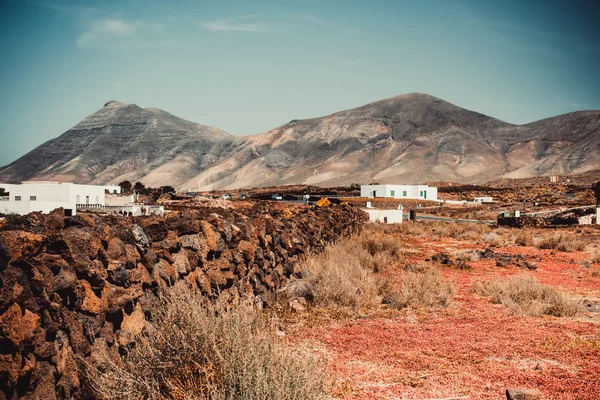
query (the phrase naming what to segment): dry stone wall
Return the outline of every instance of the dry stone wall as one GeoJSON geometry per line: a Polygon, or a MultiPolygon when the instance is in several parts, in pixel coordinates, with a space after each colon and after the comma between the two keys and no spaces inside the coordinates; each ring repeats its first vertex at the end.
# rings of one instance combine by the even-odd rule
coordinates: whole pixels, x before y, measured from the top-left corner
{"type": "Polygon", "coordinates": [[[141,332],[146,314],[163,288],[182,285],[198,289],[209,298],[217,296],[233,299],[250,293],[266,306],[276,301],[278,291],[292,275],[299,273],[298,263],[309,251],[321,251],[329,242],[359,232],[367,216],[355,207],[343,205],[324,209],[303,209],[295,212],[285,211],[268,212],[256,207],[244,214],[229,210],[213,209],[186,211],[165,217],[103,217],[83,214],[64,218],[59,211],[48,215],[36,213],[14,219],[0,229],[0,399],[27,398],[31,399],[86,398],[84,378],[79,371],[78,360],[92,360],[103,352],[114,352],[127,345],[141,332]]]}

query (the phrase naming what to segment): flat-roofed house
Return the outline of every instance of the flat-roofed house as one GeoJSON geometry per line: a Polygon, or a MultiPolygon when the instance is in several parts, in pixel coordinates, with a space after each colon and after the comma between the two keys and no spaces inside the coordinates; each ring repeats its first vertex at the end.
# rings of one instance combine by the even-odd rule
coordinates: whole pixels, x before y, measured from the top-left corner
{"type": "Polygon", "coordinates": [[[409,185],[387,184],[380,185],[361,185],[361,197],[370,198],[384,198],[405,199],[428,200],[437,200],[437,187],[431,187],[427,185],[409,185]]]}

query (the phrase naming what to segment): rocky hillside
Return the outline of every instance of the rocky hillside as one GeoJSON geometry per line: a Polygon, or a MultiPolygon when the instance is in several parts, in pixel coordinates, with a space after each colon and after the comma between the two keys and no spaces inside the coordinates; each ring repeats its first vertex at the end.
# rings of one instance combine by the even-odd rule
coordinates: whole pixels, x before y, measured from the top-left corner
{"type": "Polygon", "coordinates": [[[149,185],[172,184],[188,190],[225,189],[290,184],[305,184],[329,186],[376,181],[380,183],[442,181],[480,183],[500,178],[525,178],[557,174],[600,173],[600,111],[584,111],[567,114],[524,125],[513,125],[454,105],[429,95],[414,93],[383,100],[320,118],[297,120],[262,134],[241,138],[234,138],[214,129],[180,120],[162,111],[112,103],[60,137],[43,145],[0,171],[0,180],[37,179],[76,180],[81,182],[116,183],[121,179],[140,180],[149,185]],[[97,127],[106,139],[89,141],[94,129],[87,128],[89,119],[105,121],[97,127]],[[163,139],[149,155],[149,137],[163,139]],[[146,122],[139,125],[121,117],[133,115],[146,122]],[[110,155],[104,154],[108,148],[120,150],[110,155]],[[112,142],[116,136],[123,145],[112,142]]]}
{"type": "Polygon", "coordinates": [[[144,109],[132,104],[126,105],[112,100],[98,111],[86,118],[64,134],[43,144],[16,161],[0,170],[0,181],[41,180],[68,181],[79,183],[99,183],[141,180],[151,186],[180,184],[194,177],[228,151],[234,140],[232,136],[218,129],[183,120],[161,110],[152,108],[144,109]]]}

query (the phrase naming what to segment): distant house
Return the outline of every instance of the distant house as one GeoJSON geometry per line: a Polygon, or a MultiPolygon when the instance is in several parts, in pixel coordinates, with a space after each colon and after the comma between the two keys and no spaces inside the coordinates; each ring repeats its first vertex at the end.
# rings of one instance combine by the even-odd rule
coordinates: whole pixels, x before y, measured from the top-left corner
{"type": "Polygon", "coordinates": [[[79,184],[41,181],[24,181],[19,184],[6,184],[0,183],[0,188],[4,188],[8,195],[0,198],[0,213],[25,215],[31,212],[37,211],[47,213],[57,208],[63,208],[66,215],[75,215],[78,208],[85,207],[100,207],[106,205],[106,193],[120,193],[120,187],[116,186],[83,185],[79,184]]]}
{"type": "Polygon", "coordinates": [[[403,222],[403,208],[400,204],[397,209],[376,209],[371,206],[370,207],[368,203],[366,208],[361,209],[368,214],[370,222],[377,222],[387,224],[395,224],[403,222]]]}
{"type": "Polygon", "coordinates": [[[384,198],[405,199],[428,200],[437,200],[437,187],[431,187],[427,185],[406,185],[385,184],[381,185],[361,185],[361,197],[370,198],[384,198]]]}
{"type": "Polygon", "coordinates": [[[493,203],[493,198],[491,197],[478,197],[474,199],[475,204],[476,203],[493,203]]]}

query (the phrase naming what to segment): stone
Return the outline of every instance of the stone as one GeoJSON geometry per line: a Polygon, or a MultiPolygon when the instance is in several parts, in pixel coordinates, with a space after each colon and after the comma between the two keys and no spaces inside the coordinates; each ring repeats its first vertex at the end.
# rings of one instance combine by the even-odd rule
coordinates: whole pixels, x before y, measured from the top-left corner
{"type": "MultiPolygon", "coordinates": [[[[300,301],[300,299],[295,298],[291,300],[289,304],[291,309],[296,312],[302,312],[306,310],[306,306],[300,301]]],[[[301,298],[301,299],[305,300],[302,298],[301,298]]]]}
{"type": "Polygon", "coordinates": [[[149,239],[144,230],[140,225],[135,224],[131,229],[131,231],[135,240],[136,245],[141,252],[144,253],[149,249],[150,243],[149,239]]]}
{"type": "Polygon", "coordinates": [[[542,400],[542,396],[541,392],[537,389],[506,389],[506,396],[507,400],[542,400]]]}
{"type": "Polygon", "coordinates": [[[121,325],[121,330],[129,331],[131,333],[135,336],[139,335],[142,331],[145,325],[145,317],[144,312],[139,302],[134,308],[131,314],[124,313],[123,317],[123,321],[121,325]]]}
{"type": "Polygon", "coordinates": [[[106,253],[109,259],[115,261],[120,260],[123,256],[123,258],[127,256],[127,251],[124,243],[120,239],[116,238],[111,238],[108,243],[108,247],[106,253]]]}
{"type": "Polygon", "coordinates": [[[154,282],[158,283],[159,278],[167,282],[173,282],[178,278],[177,273],[174,267],[170,263],[163,259],[159,259],[159,260],[154,266],[152,270],[152,277],[154,282]]]}
{"type": "Polygon", "coordinates": [[[179,275],[182,276],[188,273],[191,269],[191,268],[187,255],[184,250],[173,254],[173,266],[179,275]]]}
{"type": "Polygon", "coordinates": [[[77,284],[75,291],[77,298],[77,306],[80,310],[94,314],[99,314],[104,312],[108,309],[107,296],[108,288],[104,287],[101,297],[97,297],[88,281],[80,280],[77,284]]]}
{"type": "Polygon", "coordinates": [[[138,286],[133,286],[129,288],[125,288],[111,285],[107,293],[108,307],[108,312],[112,313],[121,309],[128,303],[131,302],[139,297],[143,294],[142,288],[138,286]]]}
{"type": "Polygon", "coordinates": [[[29,339],[40,326],[40,316],[26,309],[23,313],[19,304],[13,303],[0,317],[0,332],[1,336],[6,338],[17,348],[24,340],[29,339]]]}

